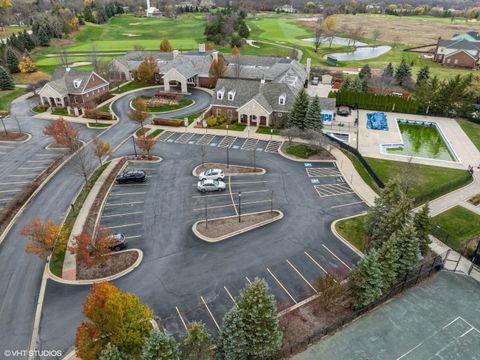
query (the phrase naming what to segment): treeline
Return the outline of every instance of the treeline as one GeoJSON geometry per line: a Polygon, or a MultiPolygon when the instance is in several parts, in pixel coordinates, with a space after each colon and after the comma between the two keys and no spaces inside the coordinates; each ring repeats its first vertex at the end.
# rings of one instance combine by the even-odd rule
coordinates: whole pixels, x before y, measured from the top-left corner
{"type": "Polygon", "coordinates": [[[242,46],[242,39],[249,38],[250,31],[245,21],[247,13],[243,11],[234,11],[230,9],[223,9],[223,10],[215,14],[208,15],[204,34],[207,38],[207,40],[223,46],[228,44],[232,47],[236,46],[238,47],[242,46]]]}
{"type": "Polygon", "coordinates": [[[105,5],[97,5],[94,1],[86,5],[82,13],[81,17],[84,21],[99,24],[107,23],[109,19],[118,14],[125,14],[124,7],[117,3],[109,3],[105,5]]]}

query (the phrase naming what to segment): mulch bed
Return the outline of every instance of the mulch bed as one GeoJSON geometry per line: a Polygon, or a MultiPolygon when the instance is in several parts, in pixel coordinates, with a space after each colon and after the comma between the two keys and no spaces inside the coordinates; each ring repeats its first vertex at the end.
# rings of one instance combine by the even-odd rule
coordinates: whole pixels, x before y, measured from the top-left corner
{"type": "Polygon", "coordinates": [[[217,168],[223,170],[225,175],[227,176],[231,174],[247,174],[260,173],[264,170],[258,167],[240,166],[230,164],[228,168],[226,164],[216,163],[205,163],[197,168],[196,171],[198,174],[208,169],[217,168]]]}
{"type": "Polygon", "coordinates": [[[28,137],[29,136],[25,133],[15,132],[10,132],[4,133],[6,132],[1,132],[0,135],[0,141],[23,141],[27,139],[28,137]]]}
{"type": "Polygon", "coordinates": [[[208,220],[207,225],[203,222],[197,224],[197,230],[203,235],[212,238],[220,237],[256,224],[271,219],[278,217],[280,215],[275,211],[273,212],[267,212],[256,214],[249,214],[241,215],[241,222],[238,221],[238,217],[235,217],[223,219],[216,219],[208,220]]]}
{"type": "Polygon", "coordinates": [[[77,280],[84,280],[97,279],[106,277],[114,275],[126,269],[135,263],[138,257],[138,253],[135,251],[128,251],[120,253],[109,255],[105,263],[88,267],[77,263],[77,280]]]}
{"type": "Polygon", "coordinates": [[[139,155],[135,156],[128,156],[125,158],[129,161],[158,161],[160,158],[158,156],[150,155],[139,155]]]}

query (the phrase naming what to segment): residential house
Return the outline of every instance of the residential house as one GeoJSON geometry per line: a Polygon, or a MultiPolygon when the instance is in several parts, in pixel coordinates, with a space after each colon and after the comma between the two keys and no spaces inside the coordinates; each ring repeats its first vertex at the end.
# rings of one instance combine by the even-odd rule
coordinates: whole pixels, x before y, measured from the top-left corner
{"type": "Polygon", "coordinates": [[[463,68],[474,69],[478,68],[480,64],[480,35],[476,32],[467,32],[469,33],[455,35],[451,40],[446,40],[438,39],[433,60],[446,66],[461,67],[463,68]]]}

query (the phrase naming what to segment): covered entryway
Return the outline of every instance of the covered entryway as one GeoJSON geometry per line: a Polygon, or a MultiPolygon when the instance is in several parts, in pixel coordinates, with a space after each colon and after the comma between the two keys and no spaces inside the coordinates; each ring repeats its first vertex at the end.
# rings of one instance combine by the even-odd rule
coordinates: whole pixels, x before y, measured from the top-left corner
{"type": "Polygon", "coordinates": [[[254,99],[253,99],[248,102],[242,106],[238,108],[238,122],[241,123],[246,124],[250,126],[256,126],[263,125],[268,126],[271,112],[270,112],[261,105],[254,99]]]}
{"type": "Polygon", "coordinates": [[[182,93],[188,93],[187,82],[187,78],[175,69],[172,68],[164,74],[163,78],[165,90],[167,92],[175,91],[179,91],[182,93]]]}

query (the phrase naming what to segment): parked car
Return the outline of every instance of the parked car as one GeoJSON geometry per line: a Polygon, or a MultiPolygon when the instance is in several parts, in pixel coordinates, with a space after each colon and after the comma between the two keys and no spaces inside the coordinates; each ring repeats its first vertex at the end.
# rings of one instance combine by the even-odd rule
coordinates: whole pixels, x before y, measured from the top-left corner
{"type": "Polygon", "coordinates": [[[126,248],[127,244],[125,236],[123,233],[117,233],[119,234],[114,234],[108,237],[108,240],[112,242],[112,244],[110,247],[110,249],[115,251],[119,251],[126,248]]]}
{"type": "Polygon", "coordinates": [[[318,85],[319,83],[319,78],[317,77],[313,77],[312,82],[311,80],[311,85],[318,85]]]}
{"type": "Polygon", "coordinates": [[[200,172],[199,179],[200,181],[208,179],[219,180],[223,180],[224,178],[224,174],[223,170],[219,169],[209,169],[205,171],[201,173],[200,172]]]}
{"type": "Polygon", "coordinates": [[[226,190],[226,186],[224,182],[220,180],[206,179],[207,180],[198,181],[197,185],[197,189],[201,192],[222,191],[226,190]]]}
{"type": "Polygon", "coordinates": [[[146,175],[145,171],[141,170],[132,170],[124,172],[116,177],[116,179],[117,183],[122,184],[131,182],[136,183],[145,182],[146,180],[146,175]]]}
{"type": "Polygon", "coordinates": [[[347,106],[339,106],[337,110],[337,114],[341,116],[349,116],[351,113],[351,109],[347,106]]]}

